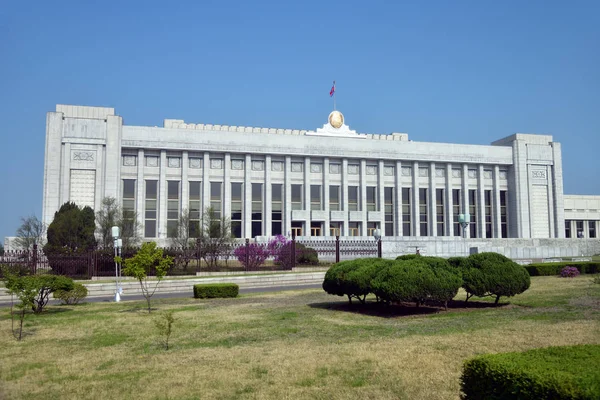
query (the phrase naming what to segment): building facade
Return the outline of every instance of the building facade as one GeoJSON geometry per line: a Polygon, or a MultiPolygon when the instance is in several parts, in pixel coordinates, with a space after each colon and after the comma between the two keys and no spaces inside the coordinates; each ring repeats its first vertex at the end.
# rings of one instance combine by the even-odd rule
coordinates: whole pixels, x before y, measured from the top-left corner
{"type": "Polygon", "coordinates": [[[57,105],[56,111],[47,113],[43,211],[43,221],[49,225],[60,206],[67,201],[98,209],[104,197],[116,197],[123,208],[137,213],[141,227],[140,234],[146,239],[166,243],[171,228],[176,225],[182,212],[189,212],[191,221],[199,221],[204,210],[211,205],[218,215],[231,218],[233,235],[242,238],[294,233],[298,236],[370,236],[378,229],[383,236],[406,237],[461,237],[463,232],[458,220],[459,214],[470,213],[470,223],[464,233],[467,238],[564,238],[578,229],[577,216],[595,218],[581,226],[587,237],[595,237],[597,224],[600,219],[598,200],[586,208],[586,215],[576,215],[579,196],[568,197],[563,194],[561,147],[550,135],[515,134],[487,145],[467,145],[410,141],[405,133],[378,134],[358,134],[346,125],[341,112],[333,111],[323,127],[312,131],[185,123],[181,120],[166,119],[163,127],[127,126],[112,108],[57,105]]]}

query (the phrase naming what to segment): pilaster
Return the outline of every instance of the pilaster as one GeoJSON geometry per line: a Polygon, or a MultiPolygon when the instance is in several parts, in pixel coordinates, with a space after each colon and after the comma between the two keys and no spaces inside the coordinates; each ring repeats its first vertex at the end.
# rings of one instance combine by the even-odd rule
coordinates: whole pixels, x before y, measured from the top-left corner
{"type": "Polygon", "coordinates": [[[160,171],[159,186],[158,190],[159,194],[158,209],[158,222],[157,220],[158,233],[157,237],[160,239],[166,239],[167,235],[167,184],[166,177],[167,161],[166,150],[161,150],[160,155],[160,171]]]}
{"type": "Polygon", "coordinates": [[[344,217],[342,230],[341,235],[345,236],[349,236],[349,202],[348,195],[349,197],[348,184],[348,161],[345,157],[342,161],[342,198],[341,200],[342,204],[342,208],[341,208],[344,212],[344,217]]]}
{"type": "MultiPolygon", "coordinates": [[[[468,165],[463,163],[462,170],[462,176],[461,180],[462,186],[461,196],[462,200],[462,207],[461,213],[465,214],[469,212],[469,199],[468,192],[469,188],[468,181],[468,165]]],[[[461,232],[465,238],[471,238],[470,232],[470,228],[463,230],[461,226],[461,232]]],[[[472,216],[471,219],[472,222],[472,216]]]]}
{"type": "Polygon", "coordinates": [[[268,237],[272,236],[272,196],[271,173],[271,155],[265,155],[264,178],[265,182],[264,185],[264,189],[263,208],[264,212],[263,217],[263,224],[264,226],[263,231],[264,235],[268,237]]]}
{"type": "Polygon", "coordinates": [[[553,165],[551,168],[553,177],[552,181],[553,185],[554,199],[555,199],[554,204],[555,228],[555,237],[560,238],[565,238],[564,221],[564,205],[563,182],[562,157],[561,148],[561,144],[557,142],[553,142],[552,144],[553,160],[553,165]]]}
{"type": "Polygon", "coordinates": [[[231,188],[231,181],[230,177],[231,173],[231,154],[226,152],[224,156],[223,177],[223,216],[231,219],[231,199],[232,195],[231,188]]]}
{"type": "Polygon", "coordinates": [[[486,225],[485,215],[484,180],[484,170],[483,165],[479,165],[477,174],[478,178],[477,199],[478,207],[477,205],[478,221],[478,227],[477,231],[478,233],[478,237],[482,238],[486,238],[485,231],[485,223],[486,225]]]}
{"type": "Polygon", "coordinates": [[[495,164],[493,172],[493,194],[492,198],[493,204],[492,203],[493,223],[493,238],[501,238],[502,234],[501,233],[500,195],[499,176],[499,166],[495,164]]]}
{"type": "Polygon", "coordinates": [[[250,153],[245,155],[244,170],[244,192],[243,223],[244,229],[242,233],[245,238],[251,238],[252,230],[252,223],[251,219],[252,207],[252,198],[251,175],[251,157],[250,153]]]}
{"type": "Polygon", "coordinates": [[[144,214],[145,216],[145,189],[144,170],[145,164],[144,162],[145,158],[145,154],[144,149],[139,149],[138,154],[136,192],[136,211],[139,229],[138,233],[139,237],[144,237],[145,221],[144,214]]]}
{"type": "Polygon", "coordinates": [[[419,176],[419,163],[416,161],[414,161],[412,171],[412,205],[411,209],[412,214],[411,218],[412,222],[412,236],[420,236],[420,227],[419,196],[419,184],[418,180],[419,176]]]}
{"type": "Polygon", "coordinates": [[[394,193],[395,199],[394,205],[395,204],[394,210],[395,214],[394,218],[395,224],[395,236],[403,236],[402,225],[402,184],[401,179],[402,173],[402,165],[401,161],[396,161],[395,170],[395,195],[394,193]]]}
{"type": "Polygon", "coordinates": [[[379,160],[378,163],[378,200],[377,198],[378,203],[378,207],[381,217],[379,224],[379,229],[382,236],[385,236],[385,195],[384,172],[384,164],[383,160],[379,160]]]}
{"type": "Polygon", "coordinates": [[[362,159],[360,162],[360,197],[361,195],[360,204],[362,217],[361,224],[361,229],[360,236],[367,236],[367,198],[366,189],[367,185],[366,178],[366,160],[362,159]]]}
{"type": "Polygon", "coordinates": [[[452,181],[452,165],[448,163],[445,169],[446,173],[445,182],[445,202],[444,206],[445,212],[444,222],[445,226],[445,232],[446,236],[454,236],[454,217],[453,212],[454,208],[453,205],[452,188],[453,190],[452,181]]]}
{"type": "Polygon", "coordinates": [[[285,160],[284,190],[284,226],[283,233],[288,236],[291,236],[292,211],[291,192],[291,157],[286,155],[285,160]]]}
{"type": "Polygon", "coordinates": [[[323,230],[324,236],[331,236],[330,229],[330,202],[329,204],[330,196],[330,192],[329,165],[329,158],[325,157],[323,161],[322,177],[323,197],[323,208],[325,212],[325,218],[323,230]]]}
{"type": "Polygon", "coordinates": [[[436,184],[436,164],[432,161],[429,166],[430,173],[429,174],[429,189],[428,202],[429,216],[428,220],[429,224],[429,236],[437,237],[437,207],[436,184]]]}

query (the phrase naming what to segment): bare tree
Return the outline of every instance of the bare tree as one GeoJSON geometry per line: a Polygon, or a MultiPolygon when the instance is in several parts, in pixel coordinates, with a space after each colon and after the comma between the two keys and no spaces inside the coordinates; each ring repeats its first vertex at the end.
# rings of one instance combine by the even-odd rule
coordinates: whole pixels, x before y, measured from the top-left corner
{"type": "Polygon", "coordinates": [[[190,214],[188,209],[183,209],[176,225],[167,233],[172,246],[178,249],[177,256],[175,259],[175,264],[181,266],[186,269],[196,252],[196,239],[199,235],[199,224],[195,221],[190,219],[190,214]]]}
{"type": "Polygon", "coordinates": [[[228,258],[233,241],[231,233],[231,222],[226,216],[221,216],[215,212],[214,208],[208,206],[205,210],[202,216],[200,234],[197,240],[199,247],[198,251],[209,267],[216,267],[220,258],[228,258]]]}
{"type": "Polygon", "coordinates": [[[25,250],[32,250],[34,245],[41,247],[46,231],[46,225],[34,215],[26,217],[21,217],[22,225],[16,230],[16,235],[17,237],[15,241],[17,246],[25,250]]]}
{"type": "Polygon", "coordinates": [[[111,230],[113,226],[118,226],[121,232],[120,233],[123,244],[123,247],[129,247],[136,246],[140,242],[139,233],[140,224],[137,213],[131,210],[123,210],[116,199],[112,197],[105,197],[102,201],[101,207],[96,214],[97,233],[100,237],[100,245],[104,248],[108,248],[112,246],[113,242],[112,234],[111,230]]]}

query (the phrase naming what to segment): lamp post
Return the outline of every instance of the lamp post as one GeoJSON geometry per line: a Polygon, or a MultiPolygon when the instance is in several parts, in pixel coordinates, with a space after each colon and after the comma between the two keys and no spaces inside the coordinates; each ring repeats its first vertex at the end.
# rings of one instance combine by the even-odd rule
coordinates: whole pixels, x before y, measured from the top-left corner
{"type": "Polygon", "coordinates": [[[378,228],[373,231],[373,235],[377,243],[377,250],[378,258],[382,258],[382,251],[381,236],[381,232],[378,228]]]}
{"type": "Polygon", "coordinates": [[[120,250],[122,246],[122,240],[119,238],[120,234],[120,230],[118,226],[113,226],[111,230],[113,239],[115,256],[115,276],[116,280],[115,281],[116,286],[115,295],[115,299],[114,297],[115,302],[120,302],[120,297],[119,276],[119,265],[116,259],[116,257],[120,255],[120,250]]]}
{"type": "Polygon", "coordinates": [[[464,213],[466,214],[459,214],[459,216],[458,220],[460,224],[463,229],[463,238],[466,239],[466,231],[468,226],[470,222],[470,214],[468,213],[464,213]]]}

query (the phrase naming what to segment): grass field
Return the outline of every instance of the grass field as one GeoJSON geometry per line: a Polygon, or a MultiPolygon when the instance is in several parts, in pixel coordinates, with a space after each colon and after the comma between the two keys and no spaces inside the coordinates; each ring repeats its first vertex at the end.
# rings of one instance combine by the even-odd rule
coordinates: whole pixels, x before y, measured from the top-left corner
{"type": "MultiPolygon", "coordinates": [[[[591,275],[576,278],[534,277],[530,290],[497,308],[485,303],[471,308],[452,308],[447,312],[424,308],[393,307],[383,310],[372,305],[349,307],[346,300],[315,290],[249,295],[234,299],[211,300],[173,299],[152,302],[157,310],[149,315],[143,302],[103,303],[51,307],[42,315],[27,315],[24,341],[18,342],[10,337],[11,323],[8,309],[0,309],[0,398],[89,399],[300,399],[458,399],[461,368],[463,361],[478,354],[524,350],[537,347],[600,342],[600,285],[591,284],[591,275]],[[164,310],[173,310],[176,320],[169,350],[162,348],[153,320],[164,310]]],[[[456,299],[464,299],[463,292],[456,299]]]]}

